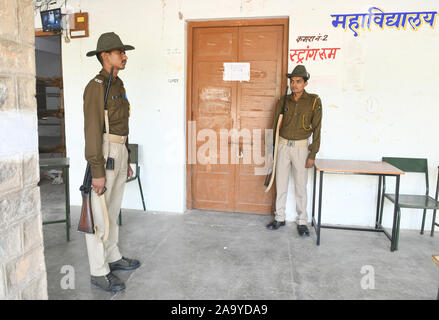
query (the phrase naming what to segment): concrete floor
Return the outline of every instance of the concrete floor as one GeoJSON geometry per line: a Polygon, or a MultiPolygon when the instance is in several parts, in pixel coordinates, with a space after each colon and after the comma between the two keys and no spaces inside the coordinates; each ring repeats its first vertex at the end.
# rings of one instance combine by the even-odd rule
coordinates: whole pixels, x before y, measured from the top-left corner
{"type": "MultiPolygon", "coordinates": [[[[432,238],[428,234],[422,235],[413,230],[401,230],[399,250],[390,253],[390,242],[384,234],[380,233],[322,229],[321,246],[315,246],[316,235],[312,228],[310,238],[299,238],[295,223],[291,222],[276,231],[269,231],[264,226],[271,220],[271,216],[230,213],[195,211],[184,214],[169,214],[128,210],[124,210],[123,225],[120,229],[120,247],[123,255],[141,260],[142,266],[136,270],[114,272],[126,282],[126,290],[116,294],[104,292],[90,284],[88,260],[84,236],[76,231],[80,207],[72,207],[71,242],[66,242],[64,224],[43,225],[49,299],[113,299],[117,300],[134,299],[346,299],[436,299],[439,282],[439,268],[432,262],[432,255],[439,253],[439,234],[432,238]],[[62,289],[61,283],[66,274],[61,272],[62,266],[72,266],[74,270],[74,289],[62,289]],[[362,283],[368,283],[365,276],[374,281],[374,289],[362,289],[362,283]]],[[[41,185],[43,220],[62,218],[64,214],[64,185],[46,184],[41,185]]]]}

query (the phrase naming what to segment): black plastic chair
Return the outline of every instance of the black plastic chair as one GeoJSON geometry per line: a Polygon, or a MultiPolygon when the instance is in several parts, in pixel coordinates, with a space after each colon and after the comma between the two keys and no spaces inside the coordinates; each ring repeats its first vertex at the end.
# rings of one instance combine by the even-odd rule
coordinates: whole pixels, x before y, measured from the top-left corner
{"type": "MultiPolygon", "coordinates": [[[[436,210],[439,209],[438,195],[439,185],[439,173],[438,176],[435,199],[429,196],[429,189],[428,168],[427,159],[413,158],[406,158],[384,157],[381,159],[405,172],[422,173],[425,175],[425,184],[426,190],[425,195],[403,194],[399,195],[397,211],[397,217],[395,249],[398,249],[399,230],[400,226],[401,208],[423,209],[423,216],[421,230],[420,234],[424,233],[425,218],[427,209],[433,209],[433,214],[431,232],[431,236],[433,236],[435,225],[439,227],[439,224],[435,222],[436,218],[436,210]]],[[[385,177],[383,177],[383,188],[380,212],[379,223],[382,224],[382,220],[384,203],[384,197],[394,203],[395,201],[395,195],[385,193],[385,177]]]]}
{"type": "MultiPolygon", "coordinates": [[[[131,164],[135,164],[135,169],[134,173],[132,177],[126,181],[127,183],[133,181],[137,179],[140,191],[143,206],[143,210],[146,211],[146,209],[140,178],[140,167],[138,164],[138,144],[128,144],[128,147],[130,151],[129,156],[129,163],[131,164]]],[[[120,209],[119,218],[119,225],[122,225],[122,212],[120,209]]]]}

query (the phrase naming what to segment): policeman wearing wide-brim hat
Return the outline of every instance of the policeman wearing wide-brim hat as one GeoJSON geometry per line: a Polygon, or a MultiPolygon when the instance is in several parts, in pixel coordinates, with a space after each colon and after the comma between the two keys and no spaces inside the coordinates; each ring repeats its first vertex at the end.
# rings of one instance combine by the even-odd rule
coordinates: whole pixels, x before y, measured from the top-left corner
{"type": "Polygon", "coordinates": [[[133,50],[134,46],[123,44],[119,36],[112,31],[101,35],[98,40],[96,49],[85,54],[90,57],[96,55],[102,66],[100,73],[90,80],[85,89],[83,97],[85,148],[85,157],[89,164],[92,176],[92,186],[91,199],[94,222],[96,227],[95,234],[86,234],[86,240],[91,276],[91,283],[107,291],[119,291],[125,289],[125,284],[111,272],[115,270],[131,270],[140,266],[140,261],[133,259],[129,259],[122,256],[118,247],[118,227],[117,220],[120,209],[126,181],[133,173],[129,165],[128,138],[129,129],[128,124],[130,109],[125,89],[122,81],[118,76],[119,70],[124,70],[128,59],[125,50],[133,50]],[[110,73],[113,68],[113,73],[107,100],[107,110],[104,110],[104,99],[110,73]],[[113,166],[105,166],[111,157],[113,166]]]}
{"type": "Polygon", "coordinates": [[[132,50],[136,49],[132,46],[123,44],[119,36],[113,32],[109,32],[102,34],[99,38],[97,43],[96,50],[91,51],[86,54],[88,57],[96,55],[99,53],[103,52],[107,52],[118,49],[122,49],[126,51],[128,50],[132,50]]]}
{"type": "Polygon", "coordinates": [[[306,83],[310,78],[310,74],[307,71],[304,65],[298,65],[293,69],[292,73],[287,73],[287,77],[290,79],[294,77],[299,77],[303,78],[306,83]]]}
{"type": "MultiPolygon", "coordinates": [[[[272,230],[276,230],[280,227],[285,225],[285,210],[288,188],[288,182],[291,169],[293,170],[293,176],[295,188],[296,212],[297,212],[296,221],[298,231],[300,235],[309,235],[309,231],[307,225],[307,188],[308,168],[312,168],[314,165],[315,158],[320,146],[320,138],[322,114],[322,104],[320,98],[315,94],[310,94],[305,91],[310,76],[304,65],[298,65],[287,76],[290,80],[290,88],[292,93],[285,98],[285,108],[282,123],[279,134],[279,141],[277,153],[276,174],[276,186],[277,192],[275,218],[267,227],[272,230]],[[312,142],[309,141],[312,135],[312,142]]],[[[283,96],[276,105],[273,121],[273,129],[276,130],[277,121],[281,112],[283,100],[283,96]]]]}

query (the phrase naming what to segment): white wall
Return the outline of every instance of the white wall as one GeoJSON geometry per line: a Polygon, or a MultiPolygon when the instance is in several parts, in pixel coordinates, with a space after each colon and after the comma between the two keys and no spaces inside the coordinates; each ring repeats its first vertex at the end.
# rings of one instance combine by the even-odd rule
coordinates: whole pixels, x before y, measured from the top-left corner
{"type": "MultiPolygon", "coordinates": [[[[108,31],[116,31],[124,42],[135,46],[136,50],[127,52],[129,59],[127,67],[120,75],[124,82],[132,110],[130,121],[130,142],[141,144],[140,161],[145,198],[149,210],[177,212],[184,212],[186,195],[185,184],[185,128],[186,20],[290,16],[289,49],[306,47],[306,43],[296,43],[298,35],[328,34],[328,42],[313,43],[311,47],[340,47],[335,60],[319,61],[307,61],[306,66],[311,75],[308,92],[319,93],[323,103],[322,143],[318,158],[378,160],[383,156],[425,157],[429,160],[431,194],[434,194],[439,154],[436,144],[439,93],[438,28],[432,29],[425,24],[415,32],[409,27],[404,30],[371,28],[355,38],[350,30],[335,29],[331,24],[330,14],[343,13],[366,13],[370,7],[377,6],[386,12],[439,10],[437,0],[410,1],[392,0],[359,1],[228,0],[219,1],[203,0],[131,0],[123,3],[113,0],[96,0],[92,1],[70,0],[68,5],[89,13],[90,37],[63,42],[63,72],[65,88],[66,130],[67,153],[71,160],[71,200],[73,205],[81,204],[78,188],[81,183],[85,166],[83,134],[82,95],[86,83],[101,69],[96,59],[85,57],[86,52],[94,49],[99,35],[108,31]],[[177,84],[168,79],[179,79],[177,84]]],[[[323,206],[325,223],[372,225],[375,217],[376,205],[377,178],[368,176],[328,175],[325,180],[323,206]]],[[[128,183],[123,206],[129,208],[142,209],[137,183],[128,183]]],[[[401,223],[402,228],[420,228],[421,213],[405,209],[401,223]]],[[[403,177],[401,192],[422,192],[422,179],[403,177]]],[[[294,198],[290,194],[287,207],[287,220],[294,220],[294,198]]],[[[384,225],[391,225],[391,207],[386,203],[384,225]]],[[[310,171],[309,195],[311,199],[312,181],[310,171]]],[[[289,61],[289,71],[296,64],[289,61]]],[[[429,229],[431,212],[426,223],[429,229]]],[[[39,17],[35,17],[38,28],[39,17]]]]}

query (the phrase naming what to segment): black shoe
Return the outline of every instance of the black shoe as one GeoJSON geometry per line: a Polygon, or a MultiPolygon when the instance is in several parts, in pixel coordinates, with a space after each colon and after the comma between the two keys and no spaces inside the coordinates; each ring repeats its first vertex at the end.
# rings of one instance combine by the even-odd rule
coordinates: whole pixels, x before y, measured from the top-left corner
{"type": "Polygon", "coordinates": [[[306,235],[307,236],[311,235],[310,234],[309,230],[307,226],[308,225],[298,225],[297,228],[298,231],[300,236],[306,235]]]}
{"type": "Polygon", "coordinates": [[[273,220],[271,223],[266,226],[269,230],[276,230],[282,226],[286,225],[285,224],[285,221],[280,222],[280,221],[273,220]]]}
{"type": "Polygon", "coordinates": [[[91,283],[97,286],[106,291],[111,292],[116,292],[121,291],[125,289],[125,285],[123,281],[116,276],[110,272],[107,275],[103,276],[91,276],[91,283]]]}
{"type": "Polygon", "coordinates": [[[121,259],[112,263],[109,263],[109,266],[111,271],[118,270],[132,270],[137,268],[140,266],[140,262],[139,261],[135,259],[131,259],[123,257],[121,259]]]}

